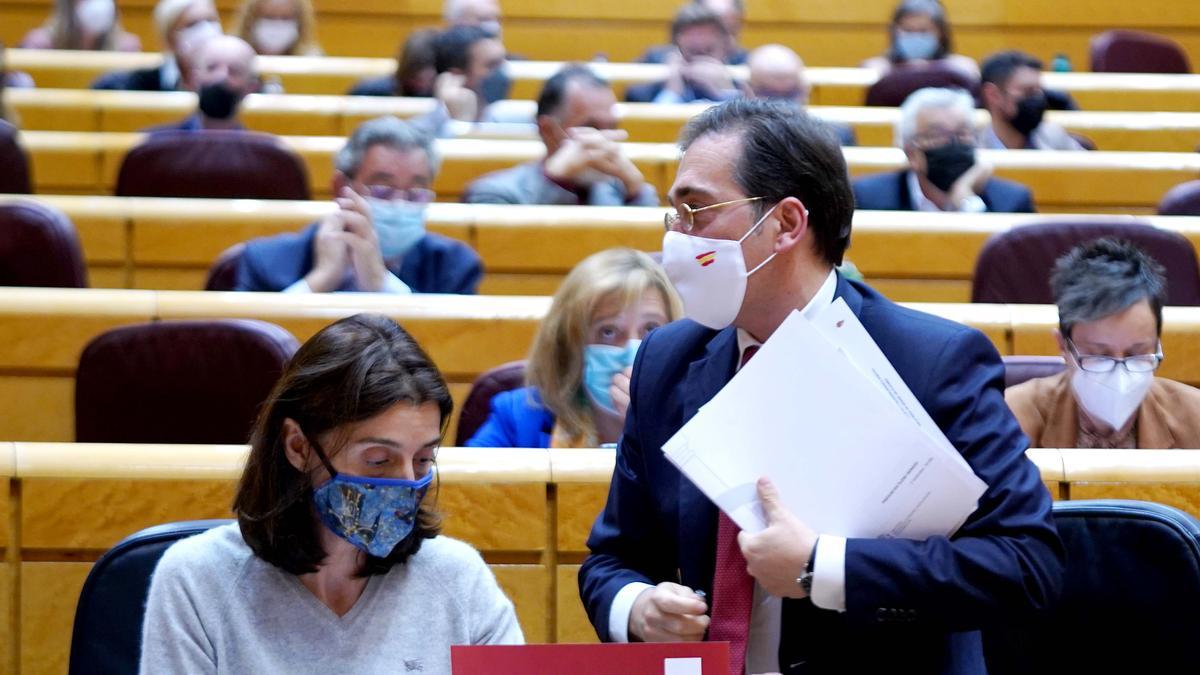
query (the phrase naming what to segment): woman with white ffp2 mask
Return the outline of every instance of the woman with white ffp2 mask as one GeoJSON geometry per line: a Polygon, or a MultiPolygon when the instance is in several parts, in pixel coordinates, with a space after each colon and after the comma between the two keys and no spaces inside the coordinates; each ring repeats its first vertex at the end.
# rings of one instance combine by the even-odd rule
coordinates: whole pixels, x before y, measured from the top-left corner
{"type": "Polygon", "coordinates": [[[1051,280],[1060,317],[1060,329],[1056,337],[1067,367],[1061,374],[1029,381],[1008,389],[1006,398],[1034,447],[1137,448],[1200,448],[1200,390],[1154,375],[1164,358],[1161,340],[1162,307],[1166,300],[1162,266],[1128,242],[1104,239],[1077,247],[1058,261],[1051,280]]]}

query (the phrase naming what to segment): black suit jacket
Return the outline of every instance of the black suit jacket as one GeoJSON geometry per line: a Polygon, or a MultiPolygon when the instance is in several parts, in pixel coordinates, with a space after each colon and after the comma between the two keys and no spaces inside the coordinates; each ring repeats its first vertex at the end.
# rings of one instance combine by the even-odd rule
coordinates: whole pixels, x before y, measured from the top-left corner
{"type": "MultiPolygon", "coordinates": [[[[868,210],[887,210],[910,211],[915,210],[908,187],[908,169],[903,171],[865,176],[853,181],[856,208],[868,210]]],[[[989,212],[1006,213],[1032,213],[1036,211],[1031,191],[1026,187],[1016,182],[998,178],[990,178],[980,196],[989,212]]]]}
{"type": "Polygon", "coordinates": [[[117,71],[106,73],[97,78],[91,85],[91,89],[104,90],[159,91],[163,91],[161,75],[162,67],[159,67],[126,71],[117,71]]]}
{"type": "MultiPolygon", "coordinates": [[[[426,233],[404,257],[399,266],[389,265],[389,269],[416,293],[475,294],[484,269],[478,256],[469,246],[458,241],[433,233],[426,233]]],[[[261,238],[247,243],[237,270],[235,289],[241,291],[281,291],[306,276],[313,266],[313,240],[316,234],[317,223],[300,232],[261,238]]]]}
{"type": "MultiPolygon", "coordinates": [[[[1003,399],[1004,368],[994,346],[977,330],[893,304],[865,285],[839,278],[837,290],[940,429],[988,487],[976,510],[954,536],[923,540],[849,538],[845,547],[845,613],[818,609],[808,599],[783,601],[780,659],[782,673],[985,673],[979,629],[990,622],[1021,621],[1054,603],[1061,586],[1063,549],[1050,514],[1051,501],[1037,468],[1024,455],[1029,443],[1003,399]]],[[[713,594],[717,507],[663,455],[662,445],[730,380],[739,355],[735,328],[713,331],[685,319],[652,331],[642,343],[633,367],[631,397],[606,507],[596,521],[587,543],[591,552],[579,571],[581,597],[601,639],[609,639],[608,622],[614,596],[630,582],[675,582],[713,594]]]]}

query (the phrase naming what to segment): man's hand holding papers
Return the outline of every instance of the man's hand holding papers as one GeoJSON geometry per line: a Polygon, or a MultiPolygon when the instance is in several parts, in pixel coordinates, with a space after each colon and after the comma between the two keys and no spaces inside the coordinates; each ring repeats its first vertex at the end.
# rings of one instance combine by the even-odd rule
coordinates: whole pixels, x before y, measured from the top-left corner
{"type": "Polygon", "coordinates": [[[757,481],[758,495],[767,524],[766,528],[756,533],[743,531],[738,534],[738,543],[747,562],[747,571],[766,592],[776,597],[802,598],[808,595],[797,582],[798,576],[807,568],[817,540],[817,533],[801,521],[784,506],[778,490],[768,478],[764,477],[757,481]]]}

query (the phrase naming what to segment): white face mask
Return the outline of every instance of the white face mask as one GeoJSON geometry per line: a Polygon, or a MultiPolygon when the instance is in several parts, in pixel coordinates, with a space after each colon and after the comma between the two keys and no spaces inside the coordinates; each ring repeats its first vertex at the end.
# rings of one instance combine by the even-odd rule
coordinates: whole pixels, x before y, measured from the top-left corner
{"type": "Polygon", "coordinates": [[[75,8],[75,17],[82,31],[94,35],[98,35],[108,32],[113,26],[115,22],[115,4],[113,0],[84,0],[75,8]]]}
{"type": "Polygon", "coordinates": [[[256,21],[252,30],[255,46],[259,48],[259,53],[268,54],[281,54],[287,51],[296,41],[299,35],[298,23],[294,20],[261,18],[256,21]]]}
{"type": "Polygon", "coordinates": [[[774,252],[752,270],[747,272],[741,245],[776,208],[777,204],[765,214],[738,240],[710,239],[669,230],[663,237],[663,267],[682,299],[686,315],[702,325],[717,330],[727,327],[734,321],[743,303],[748,278],[776,257],[774,252]]]}
{"type": "Polygon", "coordinates": [[[1100,373],[1090,372],[1076,368],[1071,381],[1075,397],[1079,404],[1092,418],[1109,426],[1114,430],[1120,430],[1136,412],[1151,386],[1154,378],[1154,372],[1131,373],[1122,364],[1117,364],[1111,371],[1100,373]]]}

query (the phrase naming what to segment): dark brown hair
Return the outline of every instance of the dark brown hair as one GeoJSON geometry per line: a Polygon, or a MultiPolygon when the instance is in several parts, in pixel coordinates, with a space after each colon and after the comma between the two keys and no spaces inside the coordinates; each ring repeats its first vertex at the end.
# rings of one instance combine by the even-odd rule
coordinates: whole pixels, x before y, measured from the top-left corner
{"type": "MultiPolygon", "coordinates": [[[[313,573],[326,555],[317,536],[319,524],[313,509],[311,475],[292,466],[285,452],[283,422],[289,418],[296,422],[312,445],[317,437],[346,425],[371,418],[399,402],[438,404],[443,434],[452,409],[452,400],[440,372],[409,334],[394,321],[382,315],[358,314],[333,323],[309,339],[292,358],[261,410],[252,433],[250,454],[233,503],[244,540],[259,557],[293,574],[313,573]]],[[[422,540],[438,535],[441,521],[426,499],[420,508],[413,531],[385,558],[367,555],[362,575],[382,574],[418,551],[422,540]]],[[[341,449],[333,444],[324,451],[331,457],[341,449]]]]}

